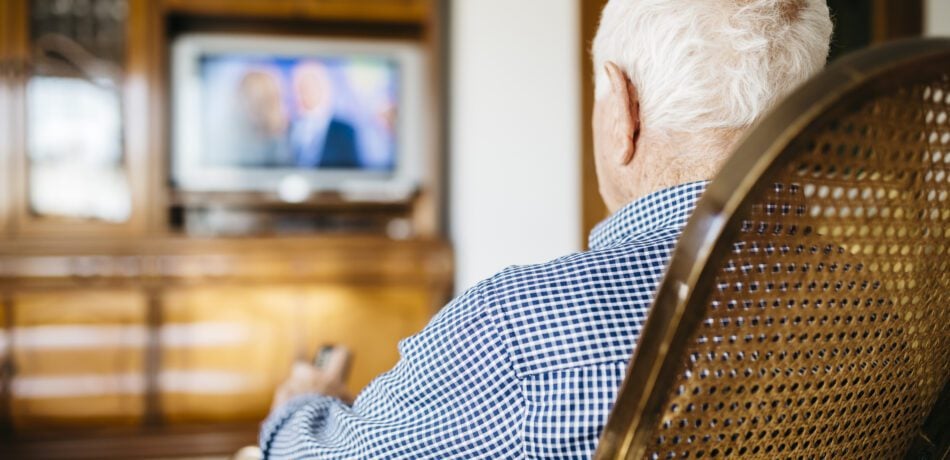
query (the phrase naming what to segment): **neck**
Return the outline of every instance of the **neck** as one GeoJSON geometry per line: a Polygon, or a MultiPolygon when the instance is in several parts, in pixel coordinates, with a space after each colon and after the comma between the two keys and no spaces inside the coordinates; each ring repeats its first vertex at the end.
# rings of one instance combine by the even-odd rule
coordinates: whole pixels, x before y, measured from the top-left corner
{"type": "Polygon", "coordinates": [[[637,145],[637,152],[628,170],[631,176],[624,182],[628,185],[626,193],[629,203],[657,191],[685,183],[712,179],[718,172],[724,161],[730,154],[743,130],[731,129],[702,134],[678,133],[654,135],[644,132],[637,145]]]}

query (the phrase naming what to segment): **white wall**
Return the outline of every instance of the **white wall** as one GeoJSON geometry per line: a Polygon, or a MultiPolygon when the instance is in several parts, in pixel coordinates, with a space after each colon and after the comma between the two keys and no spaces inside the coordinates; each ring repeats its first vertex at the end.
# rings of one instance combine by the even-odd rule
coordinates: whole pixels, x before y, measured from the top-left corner
{"type": "Polygon", "coordinates": [[[926,0],[925,7],[925,35],[950,36],[950,0],[926,0]]]}
{"type": "Polygon", "coordinates": [[[456,288],[460,292],[509,265],[542,262],[580,249],[580,102],[579,13],[577,0],[451,0],[450,95],[451,99],[450,150],[450,228],[457,256],[456,288]]]}

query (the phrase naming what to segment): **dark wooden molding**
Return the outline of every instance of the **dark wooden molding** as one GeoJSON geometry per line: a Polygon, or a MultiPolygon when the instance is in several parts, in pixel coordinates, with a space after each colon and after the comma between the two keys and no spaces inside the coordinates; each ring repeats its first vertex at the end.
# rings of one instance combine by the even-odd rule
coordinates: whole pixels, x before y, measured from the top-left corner
{"type": "Polygon", "coordinates": [[[243,446],[256,444],[259,426],[255,424],[224,426],[219,425],[137,430],[120,430],[84,433],[72,433],[68,435],[20,436],[16,438],[0,438],[0,458],[44,460],[70,459],[75,460],[143,458],[161,458],[215,456],[230,456],[243,446]]]}
{"type": "Polygon", "coordinates": [[[874,0],[872,23],[872,39],[874,44],[902,38],[916,37],[923,35],[924,15],[923,0],[902,0],[898,2],[891,0],[874,0]]]}
{"type": "MultiPolygon", "coordinates": [[[[0,2],[0,139],[10,139],[10,103],[8,99],[8,93],[11,86],[9,81],[12,77],[15,66],[13,60],[9,57],[8,46],[11,27],[9,23],[11,16],[9,10],[11,2],[0,2]]],[[[0,238],[5,237],[8,231],[8,211],[9,207],[7,187],[0,187],[0,238]]],[[[9,164],[10,150],[9,142],[0,142],[0,183],[6,184],[10,182],[9,171],[9,164]]]]}
{"type": "Polygon", "coordinates": [[[159,378],[162,366],[162,350],[160,334],[160,330],[163,324],[163,308],[160,289],[146,289],[147,302],[146,323],[148,337],[145,349],[145,378],[146,386],[144,396],[144,403],[145,411],[143,423],[146,427],[160,426],[163,424],[161,396],[159,384],[159,378]]]}
{"type": "Polygon", "coordinates": [[[193,15],[247,17],[256,19],[267,18],[283,18],[294,17],[312,20],[377,22],[382,23],[424,23],[430,19],[434,1],[430,0],[380,1],[323,0],[270,0],[266,1],[254,0],[163,0],[166,11],[193,15]]]}
{"type": "Polygon", "coordinates": [[[580,164],[581,178],[581,188],[582,218],[581,225],[582,247],[587,247],[587,236],[596,224],[607,217],[608,213],[600,195],[594,162],[593,141],[593,134],[591,124],[594,100],[594,76],[590,50],[599,22],[601,11],[608,0],[580,0],[581,42],[579,48],[581,54],[582,112],[582,144],[580,164]]]}
{"type": "Polygon", "coordinates": [[[13,430],[11,401],[12,397],[11,390],[12,380],[15,373],[13,354],[13,337],[14,311],[12,297],[7,293],[1,293],[0,298],[0,309],[2,309],[2,323],[0,323],[0,329],[6,336],[5,352],[0,356],[0,438],[12,435],[13,430]]]}

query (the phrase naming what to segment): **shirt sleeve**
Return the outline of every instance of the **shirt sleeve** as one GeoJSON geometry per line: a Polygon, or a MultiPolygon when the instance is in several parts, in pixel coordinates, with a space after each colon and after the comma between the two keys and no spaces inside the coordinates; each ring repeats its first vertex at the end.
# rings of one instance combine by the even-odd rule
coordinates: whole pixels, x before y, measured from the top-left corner
{"type": "Polygon", "coordinates": [[[483,282],[446,306],[423,331],[399,343],[401,359],[395,367],[372,382],[350,407],[335,399],[316,395],[298,397],[279,408],[263,423],[260,439],[265,458],[375,458],[510,458],[523,456],[522,433],[525,406],[518,379],[514,373],[487,299],[488,282],[483,282]]]}

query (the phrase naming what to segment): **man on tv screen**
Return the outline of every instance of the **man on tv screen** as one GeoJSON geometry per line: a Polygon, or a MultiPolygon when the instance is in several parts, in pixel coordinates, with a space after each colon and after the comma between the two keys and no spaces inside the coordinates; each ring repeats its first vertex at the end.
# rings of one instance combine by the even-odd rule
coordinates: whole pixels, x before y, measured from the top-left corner
{"type": "Polygon", "coordinates": [[[296,66],[293,71],[293,88],[298,111],[298,115],[291,126],[290,139],[295,166],[303,168],[354,168],[360,166],[357,144],[356,131],[352,125],[334,116],[333,87],[326,68],[318,62],[305,62],[296,66]]]}

